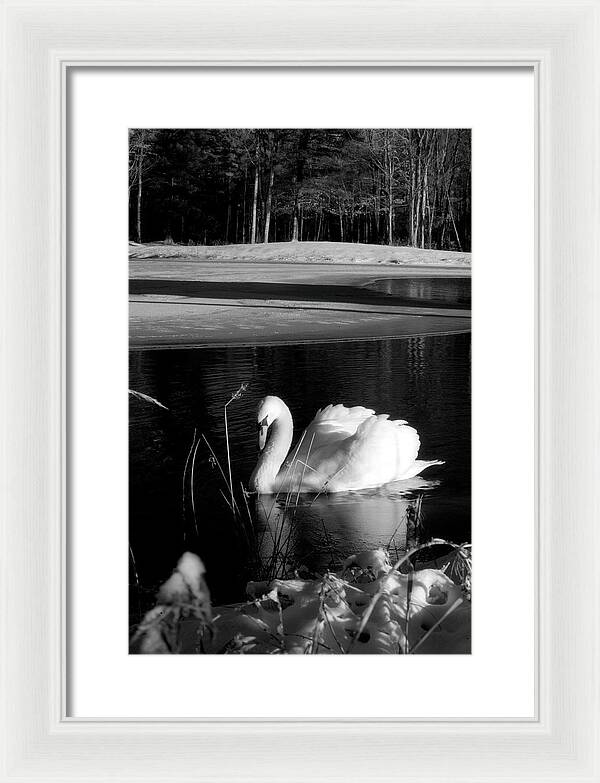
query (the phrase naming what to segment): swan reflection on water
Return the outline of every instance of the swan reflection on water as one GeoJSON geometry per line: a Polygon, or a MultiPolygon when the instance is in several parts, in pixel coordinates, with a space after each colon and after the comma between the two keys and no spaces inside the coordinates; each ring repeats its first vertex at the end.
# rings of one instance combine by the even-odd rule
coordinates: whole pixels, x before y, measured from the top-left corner
{"type": "Polygon", "coordinates": [[[300,563],[310,570],[318,570],[328,567],[339,567],[340,563],[362,545],[366,549],[375,549],[382,546],[402,550],[411,545],[411,537],[416,532],[410,527],[414,517],[415,504],[421,496],[428,494],[441,484],[438,480],[428,480],[420,476],[407,480],[395,482],[376,488],[316,495],[283,493],[277,496],[258,495],[253,498],[261,561],[268,562],[277,559],[279,568],[284,570],[287,563],[300,563]]]}

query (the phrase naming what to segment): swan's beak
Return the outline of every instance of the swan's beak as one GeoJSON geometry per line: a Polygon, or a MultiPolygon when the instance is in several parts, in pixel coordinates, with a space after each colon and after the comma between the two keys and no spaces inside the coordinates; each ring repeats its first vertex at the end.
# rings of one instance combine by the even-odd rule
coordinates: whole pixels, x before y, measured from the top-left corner
{"type": "Polygon", "coordinates": [[[259,436],[259,450],[262,451],[265,446],[268,428],[267,419],[266,415],[262,421],[258,422],[259,436]]]}

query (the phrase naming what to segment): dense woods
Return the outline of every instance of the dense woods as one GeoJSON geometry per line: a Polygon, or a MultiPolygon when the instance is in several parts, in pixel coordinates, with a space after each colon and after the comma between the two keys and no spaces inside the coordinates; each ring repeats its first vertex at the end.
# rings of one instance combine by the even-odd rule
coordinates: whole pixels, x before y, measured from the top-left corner
{"type": "Polygon", "coordinates": [[[471,241],[471,131],[464,129],[236,129],[226,130],[174,129],[132,129],[129,133],[129,232],[132,241],[214,245],[219,244],[294,241],[334,241],[405,245],[428,248],[470,251],[471,241]]]}

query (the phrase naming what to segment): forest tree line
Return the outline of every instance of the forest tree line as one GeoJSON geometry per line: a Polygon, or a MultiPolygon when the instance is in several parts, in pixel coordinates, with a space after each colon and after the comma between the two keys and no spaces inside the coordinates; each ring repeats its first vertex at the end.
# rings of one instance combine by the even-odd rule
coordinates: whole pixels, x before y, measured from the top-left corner
{"type": "Polygon", "coordinates": [[[471,246],[471,135],[469,129],[359,129],[351,130],[297,129],[130,129],[129,134],[129,194],[130,240],[138,242],[162,241],[168,243],[214,245],[219,244],[294,241],[330,241],[357,242],[469,251],[471,246]]]}

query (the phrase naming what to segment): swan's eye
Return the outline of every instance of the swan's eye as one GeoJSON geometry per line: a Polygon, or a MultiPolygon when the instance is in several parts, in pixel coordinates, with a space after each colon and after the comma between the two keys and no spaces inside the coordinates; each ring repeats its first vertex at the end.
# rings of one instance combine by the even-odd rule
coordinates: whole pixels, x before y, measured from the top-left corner
{"type": "Polygon", "coordinates": [[[268,415],[258,422],[257,427],[260,431],[263,427],[268,427],[268,415]]]}

